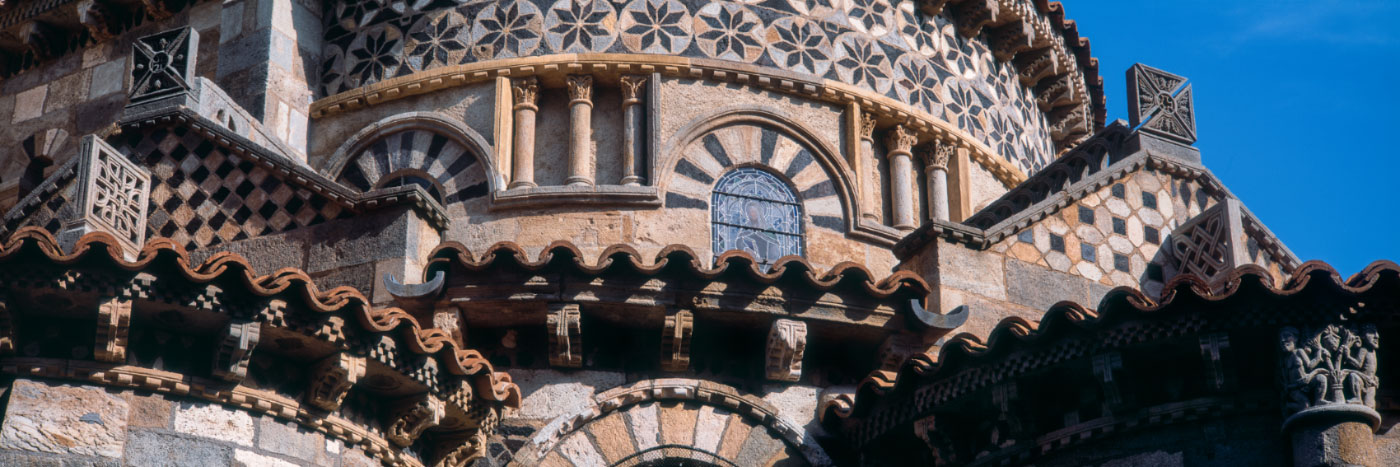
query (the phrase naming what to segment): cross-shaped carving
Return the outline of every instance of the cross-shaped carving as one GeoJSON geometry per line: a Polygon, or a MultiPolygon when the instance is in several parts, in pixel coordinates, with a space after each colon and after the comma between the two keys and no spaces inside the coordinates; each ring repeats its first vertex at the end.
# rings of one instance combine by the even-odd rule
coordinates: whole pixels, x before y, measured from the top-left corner
{"type": "Polygon", "coordinates": [[[1186,78],[1157,69],[1140,64],[1134,64],[1127,72],[1129,95],[1129,113],[1131,125],[1139,128],[1143,131],[1165,137],[1187,144],[1192,144],[1197,140],[1191,85],[1186,83],[1186,78]]]}
{"type": "Polygon", "coordinates": [[[195,62],[198,39],[198,33],[190,28],[180,28],[140,38],[133,45],[132,88],[129,98],[131,104],[146,102],[174,94],[191,90],[194,78],[195,62]]]}

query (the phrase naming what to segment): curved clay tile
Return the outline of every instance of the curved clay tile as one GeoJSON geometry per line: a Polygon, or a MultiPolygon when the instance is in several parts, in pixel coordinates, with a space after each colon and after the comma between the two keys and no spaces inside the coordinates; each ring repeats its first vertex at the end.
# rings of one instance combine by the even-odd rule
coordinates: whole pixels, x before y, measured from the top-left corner
{"type": "Polygon", "coordinates": [[[914,385],[920,380],[937,379],[953,362],[981,359],[1008,352],[1041,339],[1052,339],[1060,326],[1071,325],[1092,329],[1109,319],[1127,319],[1162,310],[1179,300],[1202,300],[1217,302],[1230,299],[1238,292],[1255,288],[1278,297],[1293,295],[1314,287],[1335,287],[1353,295],[1367,293],[1388,278],[1392,285],[1400,281],[1400,265],[1389,261],[1376,261],[1345,282],[1331,266],[1319,261],[1309,261],[1298,268],[1283,288],[1276,288],[1272,278],[1264,269],[1254,265],[1247,265],[1228,271],[1225,292],[1213,293],[1205,281],[1193,275],[1180,275],[1169,281],[1159,302],[1155,302],[1134,288],[1118,287],[1106,294],[1097,312],[1072,302],[1061,302],[1049,308],[1037,324],[1015,316],[1001,320],[989,334],[986,342],[969,333],[960,333],[952,337],[940,348],[936,359],[926,353],[916,355],[906,360],[896,372],[875,371],[858,383],[854,396],[836,398],[826,403],[819,412],[823,423],[834,430],[837,421],[860,414],[880,398],[914,385]]]}

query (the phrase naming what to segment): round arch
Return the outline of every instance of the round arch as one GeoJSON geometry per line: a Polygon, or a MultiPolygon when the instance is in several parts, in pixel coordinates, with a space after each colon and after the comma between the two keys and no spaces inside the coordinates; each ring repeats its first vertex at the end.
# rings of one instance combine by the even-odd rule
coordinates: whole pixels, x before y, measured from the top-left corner
{"type": "Polygon", "coordinates": [[[530,443],[520,449],[511,461],[512,466],[538,465],[555,459],[577,465],[642,466],[665,460],[670,465],[764,465],[780,461],[789,465],[827,466],[832,464],[830,457],[799,425],[781,416],[776,408],[761,399],[726,385],[702,380],[671,378],[644,381],[602,392],[594,397],[591,405],[578,412],[557,417],[538,432],[530,443]]]}
{"type": "Polygon", "coordinates": [[[443,136],[452,142],[465,148],[483,168],[488,193],[502,189],[504,183],[499,170],[495,167],[493,153],[490,145],[483,136],[466,125],[438,112],[427,111],[396,114],[380,120],[358,131],[339,146],[320,168],[320,172],[333,180],[338,180],[341,174],[354,159],[382,139],[405,131],[419,130],[443,136]]]}
{"type": "Polygon", "coordinates": [[[711,185],[733,166],[754,165],[765,165],[767,169],[782,175],[800,196],[806,212],[813,216],[840,216],[839,220],[834,219],[817,225],[834,228],[835,221],[842,225],[837,230],[848,231],[852,228],[856,214],[856,189],[848,165],[839,155],[839,151],[815,137],[814,133],[779,111],[762,106],[745,105],[725,108],[691,119],[669,138],[658,153],[661,157],[652,173],[658,188],[667,193],[683,191],[686,184],[693,185],[707,184],[711,185]],[[756,162],[736,162],[731,158],[715,157],[722,170],[705,172],[704,164],[688,164],[686,151],[698,142],[711,154],[717,154],[715,133],[743,126],[759,127],[759,131],[772,132],[777,138],[789,140],[799,148],[801,153],[791,159],[764,160],[756,162]],[[793,165],[813,163],[820,167],[826,180],[795,180],[793,165]],[[834,196],[835,207],[820,202],[813,204],[812,199],[834,196]],[[697,169],[705,173],[689,177],[697,169]],[[773,161],[785,166],[773,167],[773,161]]]}

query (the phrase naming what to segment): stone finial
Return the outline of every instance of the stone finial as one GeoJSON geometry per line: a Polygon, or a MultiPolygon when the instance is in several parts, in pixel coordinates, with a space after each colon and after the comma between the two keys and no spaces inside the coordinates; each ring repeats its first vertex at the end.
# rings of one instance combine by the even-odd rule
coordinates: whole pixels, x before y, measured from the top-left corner
{"type": "Polygon", "coordinates": [[[566,79],[566,85],[571,101],[577,102],[578,101],[591,102],[591,98],[593,87],[593,77],[590,75],[569,75],[566,79]]]}
{"type": "Polygon", "coordinates": [[[222,380],[236,383],[240,382],[246,377],[248,364],[260,337],[260,322],[234,319],[227,327],[214,354],[212,366],[212,373],[222,380]]]}
{"type": "Polygon", "coordinates": [[[1191,87],[1186,78],[1138,63],[1127,70],[1127,81],[1130,124],[1144,131],[1189,145],[1194,143],[1197,137],[1191,87]]]}
{"type": "Polygon", "coordinates": [[[339,352],[321,360],[313,369],[312,378],[307,389],[306,400],[312,405],[327,411],[333,411],[339,408],[348,392],[366,373],[367,367],[365,358],[356,357],[344,352],[339,352]]]}
{"type": "Polygon", "coordinates": [[[1361,405],[1373,410],[1376,405],[1379,334],[1375,324],[1355,325],[1332,324],[1310,330],[1287,327],[1281,328],[1279,336],[1283,358],[1280,366],[1284,397],[1285,416],[1324,405],[1345,404],[1361,405]]]}
{"type": "Polygon", "coordinates": [[[419,396],[406,399],[397,402],[392,409],[392,421],[388,430],[388,438],[398,446],[405,447],[412,445],[419,436],[427,429],[439,425],[446,413],[444,402],[430,394],[426,393],[419,396]]]}
{"type": "Polygon", "coordinates": [[[887,151],[890,156],[900,154],[907,155],[911,153],[913,147],[917,142],[918,136],[905,125],[899,125],[889,130],[887,138],[887,151]]]}
{"type": "Polygon", "coordinates": [[[662,337],[661,366],[664,371],[684,371],[689,368],[690,358],[691,339],[694,328],[694,319],[691,311],[681,310],[668,314],[665,319],[665,325],[662,337]]]}
{"type": "Polygon", "coordinates": [[[139,38],[133,45],[132,62],[132,87],[129,97],[129,105],[144,103],[179,94],[191,92],[196,78],[195,71],[197,50],[199,39],[197,31],[187,27],[139,38]]]}
{"type": "Polygon", "coordinates": [[[648,78],[641,75],[625,75],[621,77],[621,88],[623,95],[625,105],[640,103],[642,97],[644,93],[646,83],[648,78]]]}
{"type": "Polygon", "coordinates": [[[930,145],[922,152],[926,166],[933,169],[947,170],[950,159],[957,149],[957,145],[949,141],[938,141],[930,145]]]}
{"type": "Polygon", "coordinates": [[[772,380],[793,382],[800,379],[802,368],[802,360],[805,349],[807,331],[805,322],[785,319],[777,319],[772,325],[767,341],[766,375],[768,379],[772,380]]]}
{"type": "Polygon", "coordinates": [[[538,85],[538,81],[534,76],[518,79],[511,80],[511,88],[515,104],[515,108],[528,108],[532,110],[537,109],[537,102],[539,89],[538,85]]]}
{"type": "Polygon", "coordinates": [[[125,362],[132,307],[131,299],[117,297],[110,297],[99,300],[95,343],[94,350],[94,357],[99,361],[114,363],[121,363],[125,362]]]}
{"type": "Polygon", "coordinates": [[[95,231],[107,232],[115,236],[127,257],[133,257],[144,243],[146,233],[147,215],[151,185],[149,173],[132,162],[95,136],[89,135],[80,140],[78,184],[79,190],[77,206],[81,206],[76,218],[66,219],[59,239],[64,248],[71,248],[78,238],[87,233],[95,231]]]}
{"type": "Polygon", "coordinates": [[[93,39],[99,42],[109,40],[115,37],[109,26],[109,13],[106,5],[99,0],[81,0],[74,5],[80,23],[86,27],[93,39]]]}
{"type": "Polygon", "coordinates": [[[860,125],[859,132],[861,138],[867,140],[873,140],[873,135],[877,122],[875,116],[868,112],[862,112],[860,116],[860,125]]]}
{"type": "Polygon", "coordinates": [[[580,322],[581,316],[579,305],[572,303],[550,304],[550,312],[547,318],[547,325],[549,344],[549,357],[551,365],[562,367],[582,367],[582,351],[580,322]]]}

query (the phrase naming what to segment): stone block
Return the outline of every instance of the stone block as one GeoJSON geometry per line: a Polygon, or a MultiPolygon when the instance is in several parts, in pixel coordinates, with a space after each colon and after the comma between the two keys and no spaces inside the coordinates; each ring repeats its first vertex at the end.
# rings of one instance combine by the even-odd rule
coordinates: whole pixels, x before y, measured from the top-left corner
{"type": "Polygon", "coordinates": [[[16,95],[15,105],[11,122],[17,123],[36,118],[43,114],[44,102],[47,95],[47,85],[41,85],[21,92],[16,95]]]}
{"type": "Polygon", "coordinates": [[[664,444],[670,444],[689,445],[693,444],[695,427],[698,414],[698,405],[672,401],[659,403],[660,411],[660,419],[661,437],[664,444]]]}
{"type": "Polygon", "coordinates": [[[342,450],[340,466],[345,467],[380,467],[381,463],[368,456],[358,448],[346,448],[342,450]]]}
{"type": "Polygon", "coordinates": [[[79,104],[76,113],[76,124],[77,134],[83,134],[92,133],[113,123],[118,119],[127,101],[125,93],[118,92],[109,94],[105,96],[79,104]]]}
{"type": "Polygon", "coordinates": [[[129,406],[128,423],[129,427],[158,428],[167,428],[171,423],[171,417],[174,403],[158,395],[143,395],[128,392],[123,394],[129,406]]]}
{"type": "Polygon", "coordinates": [[[250,451],[240,449],[235,451],[233,461],[230,465],[236,467],[296,467],[297,464],[280,459],[260,454],[250,451]]]}
{"type": "Polygon", "coordinates": [[[770,434],[767,429],[752,429],[735,459],[738,465],[768,465],[767,461],[785,447],[784,443],[770,434]]]}
{"type": "Polygon", "coordinates": [[[1007,286],[1003,269],[1003,257],[990,252],[972,250],[961,244],[948,243],[940,240],[937,244],[938,250],[939,271],[938,280],[941,286],[958,289],[997,300],[1005,300],[1007,286]]]}
{"type": "Polygon", "coordinates": [[[752,428],[740,414],[733,413],[728,416],[727,424],[721,439],[719,448],[716,453],[725,458],[732,459],[738,455],[752,428]]]}
{"type": "Polygon", "coordinates": [[[16,467],[117,467],[122,465],[120,460],[90,457],[57,456],[49,454],[34,454],[10,451],[0,451],[0,465],[16,467]]]}
{"type": "Polygon", "coordinates": [[[1066,300],[1084,303],[1087,299],[1087,280],[1070,274],[1058,272],[1014,260],[1007,260],[1008,298],[1010,302],[1043,311],[1059,301],[1066,300]]]}
{"type": "Polygon", "coordinates": [[[220,39],[221,43],[227,42],[237,37],[242,34],[245,2],[239,2],[226,2],[220,12],[221,14],[220,39]]]}
{"type": "Polygon", "coordinates": [[[86,70],[79,71],[66,75],[52,82],[49,86],[48,94],[45,100],[44,112],[52,112],[68,108],[85,101],[89,91],[91,74],[86,70]]]}
{"type": "Polygon", "coordinates": [[[558,452],[578,466],[606,465],[605,461],[598,452],[587,435],[581,432],[578,432],[559,443],[558,452]]]}
{"type": "Polygon", "coordinates": [[[805,426],[816,421],[818,396],[821,389],[814,386],[790,385],[765,385],[762,399],[776,408],[780,417],[798,427],[805,426]]]}
{"type": "Polygon", "coordinates": [[[0,427],[0,449],[113,458],[121,458],[127,435],[128,405],[123,398],[96,387],[63,384],[54,384],[18,378],[12,385],[3,423],[0,427]]]}
{"type": "Polygon", "coordinates": [[[228,442],[244,446],[252,446],[255,432],[255,424],[251,415],[244,411],[227,408],[223,406],[211,404],[185,402],[180,404],[175,415],[175,430],[181,433],[228,442]]]}
{"type": "Polygon", "coordinates": [[[324,439],[321,434],[302,430],[295,425],[265,416],[258,419],[258,426],[257,447],[265,451],[308,461],[315,461],[318,455],[323,452],[324,439]]]}
{"type": "Polygon", "coordinates": [[[93,69],[91,82],[88,95],[89,99],[93,99],[123,90],[126,67],[125,60],[113,60],[97,66],[93,69]]]}
{"type": "Polygon", "coordinates": [[[656,446],[660,444],[659,436],[660,430],[659,415],[658,417],[659,407],[654,401],[636,405],[626,412],[629,426],[634,436],[638,450],[645,450],[656,446]]]}
{"type": "Polygon", "coordinates": [[[169,467],[230,465],[233,460],[231,448],[213,442],[182,437],[170,434],[137,430],[133,432],[127,444],[125,461],[127,465],[134,465],[158,467],[169,467]]]}
{"type": "Polygon", "coordinates": [[[522,419],[552,419],[560,415],[578,412],[591,405],[593,394],[624,384],[624,375],[620,373],[588,371],[573,371],[566,373],[554,370],[522,370],[512,374],[524,397],[516,417],[522,419]]]}
{"type": "Polygon", "coordinates": [[[595,420],[587,425],[587,430],[597,442],[597,448],[609,464],[617,463],[636,450],[626,424],[625,415],[615,413],[595,420]]]}

